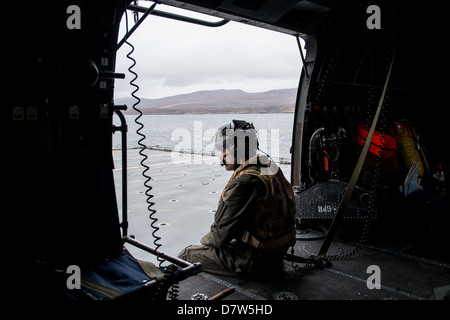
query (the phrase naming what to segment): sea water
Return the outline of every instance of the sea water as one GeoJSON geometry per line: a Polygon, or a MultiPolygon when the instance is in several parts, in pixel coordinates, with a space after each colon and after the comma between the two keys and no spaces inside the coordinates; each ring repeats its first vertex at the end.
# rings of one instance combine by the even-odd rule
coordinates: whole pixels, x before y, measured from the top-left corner
{"type": "MultiPolygon", "coordinates": [[[[273,157],[275,161],[289,161],[292,141],[292,134],[294,117],[294,113],[281,113],[277,114],[194,114],[172,115],[143,115],[137,120],[144,125],[140,132],[146,136],[142,142],[145,146],[170,150],[189,149],[193,152],[200,153],[213,153],[214,134],[219,127],[236,119],[253,123],[258,133],[260,149],[273,157]]],[[[136,133],[140,126],[135,121],[137,115],[126,115],[125,118],[128,126],[127,143],[127,148],[139,148],[138,141],[143,138],[136,133]]],[[[118,131],[113,137],[113,149],[121,149],[121,137],[118,131]]],[[[120,126],[120,119],[115,115],[113,121],[115,125],[120,126]]]]}

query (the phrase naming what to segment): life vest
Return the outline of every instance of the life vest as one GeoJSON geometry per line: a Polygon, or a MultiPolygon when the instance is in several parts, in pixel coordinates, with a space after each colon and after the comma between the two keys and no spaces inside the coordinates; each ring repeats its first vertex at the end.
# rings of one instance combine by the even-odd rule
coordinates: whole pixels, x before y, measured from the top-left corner
{"type": "Polygon", "coordinates": [[[417,136],[413,126],[410,122],[406,120],[402,120],[398,121],[394,120],[393,125],[391,129],[396,139],[405,165],[408,169],[415,163],[419,163],[418,174],[419,176],[423,176],[425,171],[424,164],[427,166],[427,164],[424,153],[422,155],[422,159],[417,146],[417,136]]]}
{"type": "MultiPolygon", "coordinates": [[[[373,136],[370,146],[369,151],[373,154],[379,157],[386,158],[393,156],[398,147],[396,139],[389,135],[384,133],[380,133],[379,131],[375,130],[373,136]]],[[[358,133],[356,139],[357,143],[361,146],[363,146],[366,140],[370,130],[370,128],[362,124],[357,127],[358,133]]]]}
{"type": "MultiPolygon", "coordinates": [[[[222,198],[231,181],[240,176],[246,174],[250,174],[256,176],[262,180],[267,190],[266,198],[259,202],[256,206],[253,214],[249,219],[245,226],[245,231],[241,240],[253,247],[260,250],[270,252],[279,252],[287,250],[289,247],[295,244],[295,200],[291,185],[284,176],[281,170],[273,170],[274,174],[261,174],[261,165],[251,164],[251,159],[236,169],[230,180],[224,190],[221,197],[222,198]]],[[[277,165],[269,161],[268,166],[275,166],[277,165]]]]}

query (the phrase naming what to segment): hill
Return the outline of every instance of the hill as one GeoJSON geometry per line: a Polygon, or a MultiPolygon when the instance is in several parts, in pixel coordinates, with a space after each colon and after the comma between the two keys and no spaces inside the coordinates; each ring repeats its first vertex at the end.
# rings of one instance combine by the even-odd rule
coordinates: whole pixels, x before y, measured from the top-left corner
{"type": "MultiPolygon", "coordinates": [[[[217,113],[285,113],[294,112],[297,89],[280,89],[257,93],[248,93],[241,90],[223,90],[201,91],[156,99],[142,99],[138,107],[144,114],[194,114],[217,113]]],[[[136,100],[131,97],[127,98],[119,98],[115,99],[115,104],[127,104],[128,110],[124,113],[129,114],[137,113],[131,108],[136,100]]]]}

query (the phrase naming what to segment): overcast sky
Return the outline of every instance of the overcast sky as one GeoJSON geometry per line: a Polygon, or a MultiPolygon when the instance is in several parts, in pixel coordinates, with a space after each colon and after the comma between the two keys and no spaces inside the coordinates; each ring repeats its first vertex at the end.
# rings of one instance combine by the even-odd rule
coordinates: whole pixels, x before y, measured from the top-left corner
{"type": "MultiPolygon", "coordinates": [[[[128,40],[136,47],[132,57],[138,61],[134,69],[140,77],[135,81],[140,87],[138,96],[144,98],[158,98],[204,90],[229,89],[241,89],[247,92],[261,92],[276,89],[297,88],[302,65],[296,41],[293,36],[284,34],[231,21],[222,27],[214,28],[200,26],[150,15],[128,40]]],[[[115,80],[115,98],[129,96],[134,88],[129,85],[132,76],[127,69],[132,63],[125,56],[131,49],[126,43],[117,52],[116,72],[126,73],[126,80],[115,80]]],[[[215,21],[220,19],[201,15],[159,4],[155,9],[174,12],[215,21]]],[[[121,24],[120,41],[125,31],[125,20],[123,17],[121,24]]],[[[130,29],[134,22],[130,12],[128,21],[130,29]]],[[[149,6],[145,1],[139,5],[149,6]]]]}

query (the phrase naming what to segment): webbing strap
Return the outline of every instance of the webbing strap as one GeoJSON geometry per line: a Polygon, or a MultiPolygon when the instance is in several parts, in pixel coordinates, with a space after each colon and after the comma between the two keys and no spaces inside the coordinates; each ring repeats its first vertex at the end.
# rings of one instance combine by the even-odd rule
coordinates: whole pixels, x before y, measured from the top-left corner
{"type": "Polygon", "coordinates": [[[156,278],[157,281],[161,281],[164,277],[164,273],[157,267],[152,263],[147,261],[137,259],[125,248],[124,247],[124,251],[131,257],[136,261],[137,261],[140,267],[145,274],[151,278],[156,278]]]}
{"type": "Polygon", "coordinates": [[[119,291],[114,289],[89,280],[82,277],[81,281],[81,285],[89,289],[102,294],[109,298],[113,300],[123,295],[123,293],[119,291]]]}
{"type": "Polygon", "coordinates": [[[135,259],[139,264],[144,273],[151,278],[156,278],[157,281],[161,281],[164,277],[164,273],[152,263],[147,261],[139,260],[135,258],[135,259]]]}
{"type": "Polygon", "coordinates": [[[318,256],[321,258],[325,258],[325,256],[334,237],[336,231],[337,225],[338,220],[342,217],[351,198],[352,194],[357,182],[362,168],[373,137],[374,133],[384,100],[387,87],[389,81],[394,60],[395,51],[394,51],[389,69],[383,89],[373,121],[368,135],[365,142],[357,163],[354,170],[350,180],[342,198],[336,213],[333,219],[329,229],[320,249],[318,256]]]}
{"type": "Polygon", "coordinates": [[[244,232],[242,239],[243,242],[257,249],[262,250],[270,250],[279,249],[284,247],[293,245],[295,243],[294,238],[295,240],[296,230],[294,229],[293,231],[281,237],[267,243],[263,243],[253,236],[247,231],[244,232]]]}

